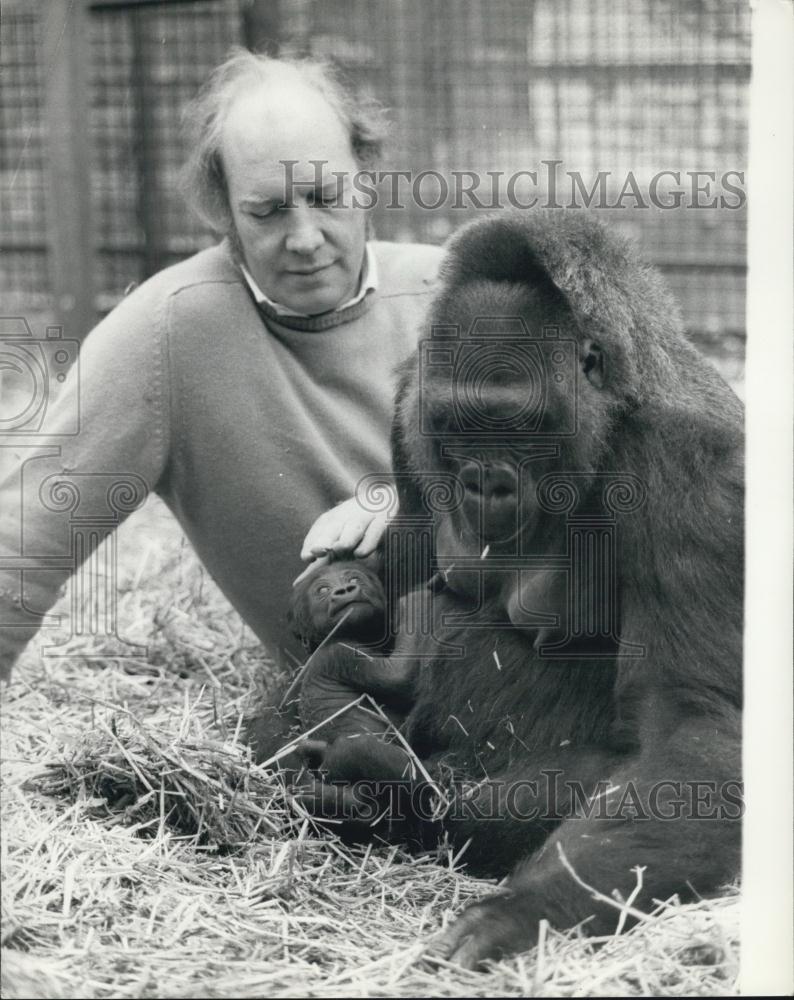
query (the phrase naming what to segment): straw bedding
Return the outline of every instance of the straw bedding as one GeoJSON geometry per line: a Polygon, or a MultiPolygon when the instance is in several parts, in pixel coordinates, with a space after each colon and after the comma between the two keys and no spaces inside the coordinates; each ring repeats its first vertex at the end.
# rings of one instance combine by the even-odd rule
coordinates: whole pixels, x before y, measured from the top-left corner
{"type": "Polygon", "coordinates": [[[146,646],[145,659],[113,658],[100,641],[72,640],[53,658],[28,650],[4,696],[2,715],[2,997],[359,997],[734,995],[739,952],[737,895],[691,905],[661,901],[656,913],[623,936],[595,940],[543,928],[538,949],[477,975],[421,957],[425,943],[462,905],[488,891],[492,883],[468,877],[450,847],[417,858],[385,843],[351,848],[311,821],[271,772],[256,768],[237,740],[242,717],[255,698],[267,697],[280,679],[264,651],[217,591],[160,503],[152,501],[119,531],[119,631],[126,640],[146,646]]]}

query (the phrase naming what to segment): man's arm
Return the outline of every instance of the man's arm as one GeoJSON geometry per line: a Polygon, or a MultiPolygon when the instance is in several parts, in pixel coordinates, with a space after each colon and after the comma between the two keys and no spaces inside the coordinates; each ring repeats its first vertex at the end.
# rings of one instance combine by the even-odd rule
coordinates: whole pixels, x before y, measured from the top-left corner
{"type": "MultiPolygon", "coordinates": [[[[151,287],[144,286],[123,302],[89,334],[62,387],[44,397],[44,416],[37,433],[0,433],[0,678],[7,678],[16,659],[42,623],[42,619],[57,598],[60,587],[98,544],[156,487],[164,472],[169,448],[168,361],[163,307],[151,287]]],[[[31,338],[31,351],[36,354],[35,339],[31,338]]]]}

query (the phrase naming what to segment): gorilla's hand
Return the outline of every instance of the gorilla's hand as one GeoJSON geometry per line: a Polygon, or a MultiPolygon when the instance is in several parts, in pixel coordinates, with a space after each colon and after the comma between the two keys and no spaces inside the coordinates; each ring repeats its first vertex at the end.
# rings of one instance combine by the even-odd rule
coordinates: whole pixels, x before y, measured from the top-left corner
{"type": "Polygon", "coordinates": [[[448,929],[429,941],[428,958],[439,957],[456,963],[467,969],[476,970],[487,960],[496,960],[526,950],[536,943],[539,917],[534,911],[529,893],[515,893],[504,891],[490,896],[467,907],[448,929]]]}
{"type": "Polygon", "coordinates": [[[321,777],[310,775],[303,778],[295,793],[295,799],[316,818],[342,824],[344,828],[366,828],[374,825],[380,813],[379,802],[372,792],[371,782],[359,782],[352,784],[341,782],[330,782],[321,777]]]}
{"type": "Polygon", "coordinates": [[[408,773],[410,764],[407,754],[397,745],[369,735],[351,737],[340,737],[325,749],[319,768],[320,774],[301,783],[297,793],[298,800],[316,816],[354,824],[372,825],[380,815],[391,819],[405,819],[402,797],[410,793],[411,783],[408,773]]]}

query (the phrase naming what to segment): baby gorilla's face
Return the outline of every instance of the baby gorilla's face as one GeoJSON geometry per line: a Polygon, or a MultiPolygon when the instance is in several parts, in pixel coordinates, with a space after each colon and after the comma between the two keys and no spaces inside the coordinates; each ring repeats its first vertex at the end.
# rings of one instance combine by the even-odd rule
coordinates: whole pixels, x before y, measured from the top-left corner
{"type": "Polygon", "coordinates": [[[382,584],[374,572],[356,560],[334,562],[322,567],[299,584],[294,591],[290,616],[294,632],[307,648],[313,649],[335,628],[334,639],[352,639],[364,642],[372,642],[382,637],[384,629],[385,602],[382,584]]]}

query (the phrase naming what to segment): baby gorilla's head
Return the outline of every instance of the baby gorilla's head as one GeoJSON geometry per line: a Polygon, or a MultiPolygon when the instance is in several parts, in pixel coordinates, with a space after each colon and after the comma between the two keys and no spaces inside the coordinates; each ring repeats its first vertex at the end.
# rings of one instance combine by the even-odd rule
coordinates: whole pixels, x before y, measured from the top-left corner
{"type": "Polygon", "coordinates": [[[334,628],[334,639],[350,639],[362,642],[373,642],[383,637],[385,618],[385,600],[383,587],[377,574],[359,560],[343,560],[321,566],[295,586],[288,617],[294,633],[308,651],[313,651],[334,628]]]}

